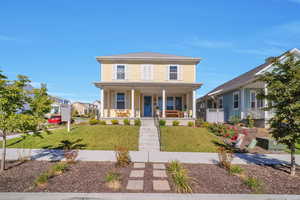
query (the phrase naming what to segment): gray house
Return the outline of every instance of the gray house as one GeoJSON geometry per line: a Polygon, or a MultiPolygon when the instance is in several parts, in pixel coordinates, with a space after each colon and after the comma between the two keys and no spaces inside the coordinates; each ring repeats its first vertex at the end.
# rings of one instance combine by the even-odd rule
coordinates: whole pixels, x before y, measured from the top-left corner
{"type": "MultiPolygon", "coordinates": [[[[267,89],[265,83],[256,81],[258,76],[259,75],[267,71],[272,70],[272,65],[267,59],[265,63],[233,79],[217,87],[202,97],[197,100],[197,113],[198,117],[202,118],[209,122],[227,122],[233,117],[239,117],[242,121],[246,119],[249,114],[255,120],[255,125],[259,127],[264,127],[267,125],[268,119],[274,114],[270,111],[264,111],[262,108],[268,103],[263,100],[257,99],[256,96],[258,90],[263,90],[267,93],[267,89]]],[[[287,52],[286,52],[279,56],[279,60],[284,60],[286,53],[290,52],[295,55],[295,57],[300,59],[300,50],[295,48],[287,52]]]]}

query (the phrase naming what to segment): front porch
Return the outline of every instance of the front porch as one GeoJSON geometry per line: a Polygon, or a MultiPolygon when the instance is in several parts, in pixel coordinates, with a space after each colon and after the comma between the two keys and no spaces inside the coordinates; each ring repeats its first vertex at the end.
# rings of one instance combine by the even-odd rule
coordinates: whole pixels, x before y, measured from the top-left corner
{"type": "Polygon", "coordinates": [[[96,85],[101,88],[101,119],[116,119],[131,118],[154,117],[155,115],[165,119],[196,119],[196,89],[201,86],[199,84],[173,83],[122,83],[116,84],[114,83],[106,84],[102,83],[97,83],[96,85]]]}

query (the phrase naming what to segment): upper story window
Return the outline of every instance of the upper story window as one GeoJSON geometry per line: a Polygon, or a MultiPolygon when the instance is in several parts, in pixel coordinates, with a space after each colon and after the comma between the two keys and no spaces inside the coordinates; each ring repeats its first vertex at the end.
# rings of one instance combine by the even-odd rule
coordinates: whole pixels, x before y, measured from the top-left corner
{"type": "Polygon", "coordinates": [[[221,109],[223,108],[223,97],[219,97],[218,100],[218,108],[221,109]]]}
{"type": "Polygon", "coordinates": [[[144,80],[153,80],[153,66],[151,65],[141,65],[141,79],[144,80]]]}
{"type": "Polygon", "coordinates": [[[123,93],[117,93],[116,96],[116,109],[125,109],[125,94],[123,93]]]}
{"type": "Polygon", "coordinates": [[[178,66],[176,65],[170,65],[169,68],[169,80],[178,80],[178,66]]]}
{"type": "Polygon", "coordinates": [[[116,79],[119,80],[124,80],[125,78],[125,65],[117,65],[116,68],[116,79]]]}
{"type": "Polygon", "coordinates": [[[239,107],[239,92],[234,92],[233,95],[233,107],[234,109],[238,109],[239,107]]]}

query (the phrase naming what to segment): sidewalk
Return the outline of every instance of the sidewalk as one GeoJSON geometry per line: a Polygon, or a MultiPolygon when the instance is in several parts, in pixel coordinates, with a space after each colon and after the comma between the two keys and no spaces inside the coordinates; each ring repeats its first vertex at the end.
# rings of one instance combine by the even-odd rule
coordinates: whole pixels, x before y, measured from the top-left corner
{"type": "Polygon", "coordinates": [[[69,199],[101,200],[221,200],[219,199],[226,200],[261,200],[300,200],[300,195],[281,195],[265,194],[261,195],[255,194],[196,194],[185,194],[163,193],[165,194],[159,193],[16,193],[10,192],[12,193],[0,193],[0,200],[42,200],[65,200],[69,199]]]}
{"type": "MultiPolygon", "coordinates": [[[[169,162],[173,160],[177,160],[183,163],[193,163],[214,164],[218,163],[219,158],[217,153],[184,152],[157,152],[149,151],[151,152],[141,151],[130,151],[130,155],[133,162],[159,162],[164,163],[169,162]]],[[[43,149],[19,149],[7,148],[7,160],[16,160],[20,158],[20,156],[25,157],[30,157],[34,160],[41,160],[48,161],[59,160],[63,159],[63,150],[43,149]]],[[[290,161],[290,154],[246,154],[238,153],[233,160],[233,164],[288,164],[290,161]]],[[[89,150],[79,150],[77,160],[84,161],[116,161],[115,152],[113,151],[89,150]]],[[[296,163],[300,166],[300,155],[296,155],[296,163]]],[[[0,149],[0,154],[2,151],[0,149]]]]}

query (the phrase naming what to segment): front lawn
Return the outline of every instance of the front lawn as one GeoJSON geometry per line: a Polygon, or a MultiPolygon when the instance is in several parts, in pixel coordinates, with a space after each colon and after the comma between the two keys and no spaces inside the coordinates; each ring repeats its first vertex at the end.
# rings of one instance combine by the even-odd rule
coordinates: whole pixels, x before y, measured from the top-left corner
{"type": "Polygon", "coordinates": [[[67,133],[66,129],[53,130],[51,134],[43,133],[39,135],[35,136],[28,136],[24,139],[20,138],[15,138],[7,141],[7,148],[30,148],[34,149],[38,148],[62,148],[61,141],[66,140],[76,144],[77,146],[81,146],[85,149],[92,150],[115,150],[115,146],[120,146],[128,148],[130,150],[138,150],[138,145],[139,127],[135,126],[107,125],[96,125],[92,126],[88,125],[84,125],[78,126],[72,128],[71,132],[67,133]]]}
{"type": "Polygon", "coordinates": [[[196,128],[180,126],[174,127],[161,127],[161,137],[162,149],[163,151],[184,152],[217,152],[218,147],[215,143],[221,143],[220,139],[216,136],[211,133],[205,128],[196,128]]]}

